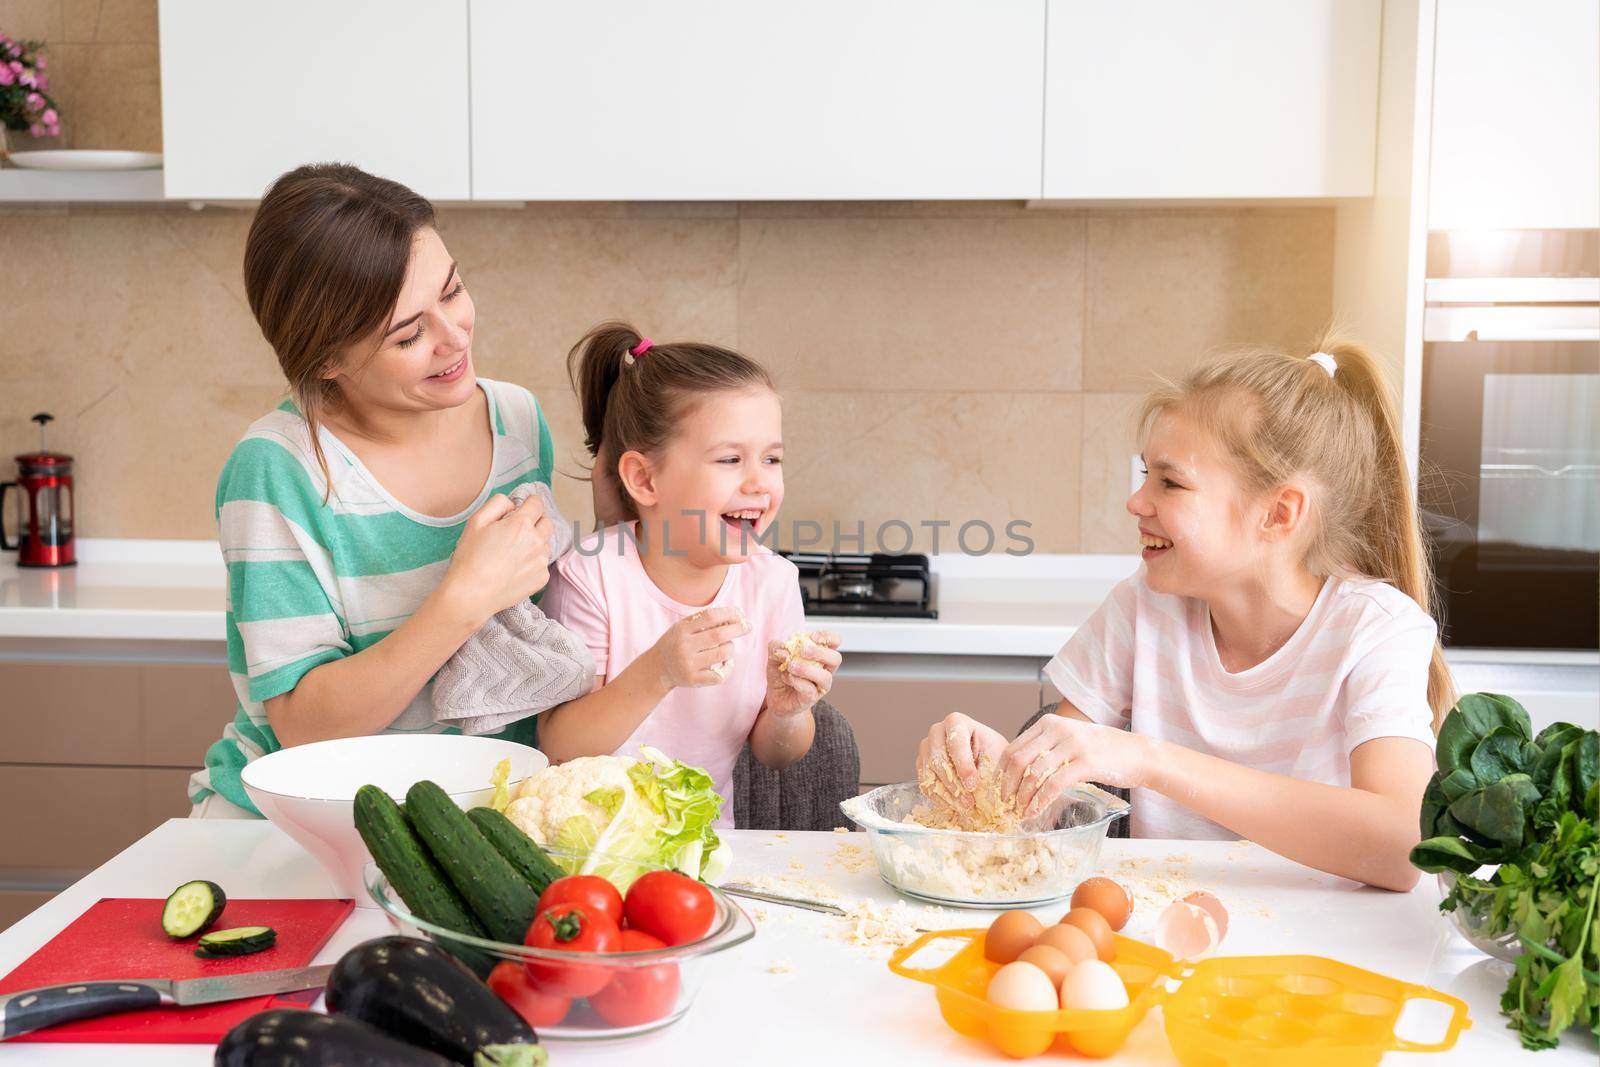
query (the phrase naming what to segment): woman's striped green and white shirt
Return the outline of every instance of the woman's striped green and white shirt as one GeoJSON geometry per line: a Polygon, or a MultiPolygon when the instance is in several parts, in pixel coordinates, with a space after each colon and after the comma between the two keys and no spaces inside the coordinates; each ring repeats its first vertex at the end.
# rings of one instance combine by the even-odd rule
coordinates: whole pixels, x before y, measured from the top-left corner
{"type": "MultiPolygon", "coordinates": [[[[466,519],[494,493],[507,493],[524,482],[551,480],[552,440],[536,399],[522,387],[480,378],[494,433],[492,470],[476,499],[458,515],[442,518],[419,514],[393,498],[349,449],[325,428],[319,431],[333,486],[324,503],[326,483],[312,450],[307,424],[290,401],[253,424],[233,451],[219,479],[216,501],[220,540],[228,575],[227,636],[229,668],[238,701],[234,720],[207,752],[205,768],[193,775],[188,793],[195,804],[213,794],[254,812],[239,780],[239,771],[250,760],[281,748],[267,719],[263,702],[290,690],[313,668],[375,645],[413,613],[442,580],[466,519]]],[[[458,732],[433,723],[429,684],[384,732],[458,732]]]]}

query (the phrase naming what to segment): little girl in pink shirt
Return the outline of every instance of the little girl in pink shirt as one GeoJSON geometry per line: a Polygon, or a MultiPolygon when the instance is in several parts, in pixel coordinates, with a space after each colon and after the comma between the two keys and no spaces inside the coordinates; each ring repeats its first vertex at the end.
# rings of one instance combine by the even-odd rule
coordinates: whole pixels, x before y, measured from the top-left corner
{"type": "Polygon", "coordinates": [[[1255,350],[1217,359],[1146,398],[1141,419],[1146,480],[1126,503],[1144,543],[1143,562],[1045,668],[1065,700],[1013,742],[960,714],[934,725],[919,754],[919,769],[935,774],[956,795],[970,799],[982,764],[997,767],[1002,791],[1024,812],[1039,812],[1071,785],[1087,781],[1132,788],[1135,835],[1172,838],[1243,837],[1316,868],[1385,888],[1408,890],[1419,877],[1407,856],[1418,839],[1421,798],[1432,771],[1435,722],[1455,701],[1430,611],[1431,582],[1393,400],[1375,360],[1354,343],[1326,340],[1308,358],[1255,350]]]}
{"type": "Polygon", "coordinates": [[[725,802],[719,825],[731,825],[733,768],[745,743],[766,766],[781,770],[806,754],[814,736],[813,706],[828,690],[841,659],[835,635],[822,631],[806,634],[796,567],[757,542],[775,520],[783,499],[781,406],[767,371],[736,351],[701,343],[656,344],[622,323],[606,323],[590,331],[569,354],[569,371],[578,391],[589,451],[596,457],[597,511],[614,489],[614,505],[627,520],[598,530],[555,563],[540,607],[586,642],[596,662],[597,686],[593,693],[543,712],[538,721],[539,746],[555,763],[587,755],[634,754],[646,744],[709,772],[725,802]]]}

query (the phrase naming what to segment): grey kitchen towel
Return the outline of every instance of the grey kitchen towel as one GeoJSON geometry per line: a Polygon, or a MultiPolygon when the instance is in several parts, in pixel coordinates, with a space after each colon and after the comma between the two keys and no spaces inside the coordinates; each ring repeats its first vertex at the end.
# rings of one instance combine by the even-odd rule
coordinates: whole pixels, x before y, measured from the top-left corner
{"type": "MultiPolygon", "coordinates": [[[[470,734],[494,733],[522,719],[592,691],[596,674],[594,661],[585,643],[564,626],[546,617],[531,600],[524,600],[496,614],[468,639],[434,676],[431,695],[435,721],[470,734]]],[[[553,525],[549,556],[552,564],[573,546],[573,531],[560,514],[547,484],[526,482],[512,491],[510,500],[519,507],[531,496],[537,495],[553,525]]]]}

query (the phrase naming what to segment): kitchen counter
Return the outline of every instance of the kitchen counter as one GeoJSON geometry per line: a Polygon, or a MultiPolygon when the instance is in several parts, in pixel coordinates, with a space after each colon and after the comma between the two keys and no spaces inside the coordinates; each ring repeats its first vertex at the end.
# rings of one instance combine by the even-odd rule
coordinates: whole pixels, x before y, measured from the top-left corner
{"type": "MultiPolygon", "coordinates": [[[[941,1023],[931,988],[896,977],[885,967],[888,949],[859,949],[840,940],[841,919],[769,905],[750,906],[758,937],[730,953],[709,977],[686,1018],[657,1034],[615,1044],[551,1043],[553,1064],[740,1063],[755,1052],[769,1064],[938,1062],[995,1064],[1003,1058],[985,1044],[961,1037],[941,1023]]],[[[1550,1066],[1596,1062],[1594,1038],[1572,1030],[1557,1051],[1525,1054],[1497,1011],[1507,968],[1470,948],[1436,912],[1437,890],[1430,879],[1409,894],[1392,894],[1322,875],[1243,843],[1108,840],[1102,865],[1138,887],[1146,876],[1118,870],[1147,871],[1151,887],[1180,867],[1183,881],[1212,889],[1233,909],[1224,955],[1314,952],[1458,996],[1469,1004],[1473,1023],[1450,1052],[1423,1057],[1392,1053],[1387,1063],[1470,1064],[1511,1061],[1550,1066]]],[[[0,935],[0,974],[11,969],[95,900],[107,896],[162,897],[185,879],[209,874],[237,896],[327,896],[332,886],[315,862],[276,828],[264,822],[171,820],[0,935]]],[[[865,845],[860,835],[734,831],[735,876],[816,879],[848,899],[895,900],[871,867],[840,858],[841,844],[865,845]]],[[[7,1065],[53,1065],[113,1059],[123,1066],[211,1063],[210,1046],[103,1046],[24,1044],[5,1047],[7,1065]]],[[[1156,1009],[1139,1025],[1115,1063],[1175,1064],[1156,1009]]],[[[381,912],[358,909],[317,960],[330,963],[355,943],[390,932],[381,912]]],[[[1401,1032],[1418,1041],[1435,1037],[1447,1012],[1423,1002],[1401,1019],[1401,1032]]],[[[984,926],[994,913],[947,911],[935,924],[942,927],[984,926]]],[[[1153,914],[1137,911],[1125,934],[1147,939],[1153,914]]],[[[1060,906],[1038,910],[1043,918],[1057,917],[1060,906]]]]}
{"type": "MultiPolygon", "coordinates": [[[[0,649],[58,651],[77,639],[127,643],[130,650],[186,645],[223,662],[225,577],[219,546],[209,541],[110,540],[80,540],[78,566],[56,570],[18,568],[10,555],[0,559],[0,649]]],[[[933,556],[938,619],[816,618],[816,623],[840,634],[845,652],[856,655],[1025,658],[1042,662],[1055,654],[1119,581],[1138,568],[1138,556],[1129,555],[933,556]]],[[[1600,653],[1449,650],[1451,664],[1503,664],[1547,668],[1600,667],[1600,653]]]]}
{"type": "MultiPolygon", "coordinates": [[[[9,557],[0,563],[0,641],[61,641],[77,639],[221,644],[224,639],[225,570],[215,542],[110,540],[80,540],[78,566],[59,570],[21,569],[9,557]]],[[[1053,556],[940,557],[935,562],[938,620],[828,619],[820,623],[839,633],[846,649],[858,653],[1049,657],[1054,654],[1118,581],[1138,567],[1136,556],[1053,556]]]]}

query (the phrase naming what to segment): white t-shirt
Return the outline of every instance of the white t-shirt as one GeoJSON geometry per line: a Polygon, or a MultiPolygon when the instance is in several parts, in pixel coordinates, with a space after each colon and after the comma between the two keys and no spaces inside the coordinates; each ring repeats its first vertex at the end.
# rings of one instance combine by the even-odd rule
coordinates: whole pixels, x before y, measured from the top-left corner
{"type": "MultiPolygon", "coordinates": [[[[1325,582],[1309,614],[1288,641],[1265,661],[1240,673],[1225,672],[1217,652],[1208,606],[1203,600],[1152,592],[1142,568],[1121,583],[1045,668],[1045,674],[1066,699],[1093,721],[1134,731],[1264,771],[1340,786],[1350,786],[1350,752],[1377,737],[1405,737],[1435,744],[1426,686],[1437,625],[1412,599],[1384,582],[1330,578],[1325,582]]],[[[1132,796],[1131,832],[1135,837],[1232,839],[1238,836],[1151,789],[1135,789],[1132,796]]]]}

